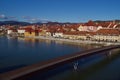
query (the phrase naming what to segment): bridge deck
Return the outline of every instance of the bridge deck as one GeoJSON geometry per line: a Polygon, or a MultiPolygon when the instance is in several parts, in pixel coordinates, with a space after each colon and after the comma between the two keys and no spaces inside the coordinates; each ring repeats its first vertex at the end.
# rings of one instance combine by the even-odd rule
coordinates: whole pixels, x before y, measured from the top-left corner
{"type": "Polygon", "coordinates": [[[101,52],[114,49],[119,48],[120,48],[120,45],[116,45],[118,46],[107,46],[105,47],[92,49],[76,53],[68,55],[67,55],[53,59],[46,61],[35,64],[28,66],[18,69],[4,73],[0,74],[0,80],[9,80],[18,78],[29,74],[33,72],[40,71],[45,70],[43,69],[48,69],[49,67],[53,67],[54,66],[55,67],[56,66],[70,62],[84,57],[87,56],[93,55],[99,53],[97,52],[101,52]]]}

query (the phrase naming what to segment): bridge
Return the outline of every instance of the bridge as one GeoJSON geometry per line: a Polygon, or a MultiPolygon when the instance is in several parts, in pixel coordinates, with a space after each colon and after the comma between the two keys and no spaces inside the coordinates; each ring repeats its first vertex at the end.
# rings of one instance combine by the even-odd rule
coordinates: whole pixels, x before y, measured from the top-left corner
{"type": "Polygon", "coordinates": [[[73,54],[62,56],[57,58],[42,62],[28,66],[22,68],[7,72],[3,73],[0,74],[0,80],[23,80],[27,76],[29,76],[37,72],[38,71],[42,73],[43,72],[53,68],[57,67],[66,63],[69,63],[82,58],[97,54],[102,52],[109,51],[115,49],[120,48],[120,45],[115,45],[113,46],[107,46],[99,48],[92,49],[83,51],[82,52],[78,52],[73,54]]]}

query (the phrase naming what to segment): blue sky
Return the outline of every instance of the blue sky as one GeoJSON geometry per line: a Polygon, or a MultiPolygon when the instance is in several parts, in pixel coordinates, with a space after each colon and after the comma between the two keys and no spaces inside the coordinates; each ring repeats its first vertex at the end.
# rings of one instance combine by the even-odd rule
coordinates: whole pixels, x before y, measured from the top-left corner
{"type": "Polygon", "coordinates": [[[120,0],[0,0],[0,20],[12,20],[27,21],[31,22],[38,21],[50,21],[67,22],[85,22],[89,20],[109,20],[120,19],[120,0]]]}

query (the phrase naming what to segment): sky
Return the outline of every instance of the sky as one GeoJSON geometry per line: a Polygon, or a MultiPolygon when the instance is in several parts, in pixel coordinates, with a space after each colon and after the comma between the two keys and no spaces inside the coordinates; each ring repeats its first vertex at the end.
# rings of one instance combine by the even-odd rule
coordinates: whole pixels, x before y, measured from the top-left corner
{"type": "Polygon", "coordinates": [[[111,20],[120,19],[120,0],[0,0],[0,21],[9,20],[27,21],[30,22],[41,22],[51,21],[64,22],[87,22],[89,20],[111,20]]]}

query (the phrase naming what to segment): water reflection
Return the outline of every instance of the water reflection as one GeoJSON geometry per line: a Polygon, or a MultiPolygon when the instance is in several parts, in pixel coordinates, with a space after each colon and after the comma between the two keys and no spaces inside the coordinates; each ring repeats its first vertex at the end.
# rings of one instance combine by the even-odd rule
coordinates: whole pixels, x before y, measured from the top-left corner
{"type": "Polygon", "coordinates": [[[96,44],[89,44],[85,43],[87,44],[81,43],[70,42],[64,41],[55,40],[57,41],[54,40],[42,39],[37,38],[39,39],[31,38],[18,38],[18,40],[24,40],[24,41],[29,43],[29,42],[33,43],[38,42],[44,42],[49,45],[52,43],[58,44],[61,45],[67,45],[76,47],[80,47],[84,49],[88,49],[97,48],[103,46],[103,45],[98,44],[100,45],[96,44]]]}
{"type": "Polygon", "coordinates": [[[115,49],[117,50],[113,50],[111,55],[108,56],[107,52],[106,54],[102,54],[100,58],[100,56],[95,59],[95,62],[93,58],[88,58],[84,59],[83,63],[81,64],[79,59],[79,69],[77,71],[71,70],[67,70],[60,74],[59,72],[58,75],[52,77],[48,79],[45,80],[57,80],[55,79],[60,80],[120,80],[119,73],[120,75],[120,68],[119,70],[120,64],[119,65],[120,59],[120,49],[115,49]],[[89,60],[90,59],[92,60],[89,60]]]}
{"type": "Polygon", "coordinates": [[[38,39],[32,38],[24,38],[18,37],[19,42],[20,41],[23,41],[27,43],[36,43],[40,42],[43,43],[44,42],[48,44],[52,44],[50,43],[53,41],[49,40],[38,39]]]}
{"type": "MultiPolygon", "coordinates": [[[[116,63],[117,65],[119,64],[118,60],[115,64],[114,66],[113,64],[114,62],[119,59],[120,62],[120,50],[118,49],[112,51],[111,57],[105,55],[109,54],[107,53],[109,52],[105,52],[105,54],[100,54],[84,58],[85,59],[80,59],[80,60],[66,64],[60,67],[56,68],[53,69],[43,73],[39,73],[32,76],[30,76],[30,78],[25,79],[28,80],[40,80],[38,79],[43,80],[116,80],[116,78],[119,80],[120,78],[118,79],[119,75],[115,76],[111,73],[116,73],[116,71],[118,70],[114,68],[116,68],[116,63]],[[74,64],[75,63],[77,62],[77,64],[75,64],[75,65],[79,66],[78,67],[74,69],[74,64]],[[107,74],[109,75],[106,75],[107,74]]],[[[120,69],[119,70],[117,73],[120,73],[120,69]]],[[[120,64],[119,66],[120,67],[120,64]]]]}
{"type": "Polygon", "coordinates": [[[57,44],[70,45],[77,47],[81,47],[85,49],[89,49],[96,48],[103,46],[103,45],[98,44],[100,45],[97,44],[93,44],[81,43],[72,42],[60,41],[55,41],[56,45],[57,44]]]}
{"type": "Polygon", "coordinates": [[[56,44],[55,41],[47,40],[38,39],[30,38],[13,38],[1,37],[0,40],[0,50],[1,48],[0,57],[0,69],[1,71],[4,67],[5,69],[7,68],[16,66],[21,65],[29,65],[37,63],[43,61],[47,60],[61,56],[70,54],[81,51],[83,49],[80,47],[75,47],[71,45],[70,47],[70,45],[56,44]]]}
{"type": "MultiPolygon", "coordinates": [[[[67,42],[59,41],[55,41],[39,39],[29,38],[18,38],[8,39],[4,37],[0,39],[0,45],[1,50],[0,57],[0,71],[5,70],[2,72],[9,70],[11,70],[36,63],[47,60],[57,57],[70,54],[81,51],[87,49],[89,49],[97,47],[101,47],[103,45],[85,44],[80,44],[67,42]]],[[[113,50],[111,55],[107,54],[110,52],[104,52],[104,54],[92,56],[90,57],[78,60],[79,64],[78,62],[77,72],[74,68],[73,63],[71,63],[64,65],[60,68],[58,68],[48,71],[46,75],[46,73],[41,75],[39,73],[37,77],[37,75],[29,80],[68,80],[94,80],[98,79],[102,80],[109,80],[110,78],[114,80],[116,79],[111,78],[111,74],[109,73],[114,73],[115,75],[113,76],[117,75],[118,78],[118,73],[120,73],[120,69],[117,70],[117,68],[118,67],[120,67],[119,63],[120,61],[120,57],[119,50],[117,55],[112,53],[117,53],[117,51],[115,50],[113,50]],[[105,74],[107,74],[110,76],[106,76],[105,74]],[[41,76],[43,77],[41,79],[40,75],[41,76]],[[104,73],[104,76],[102,74],[104,73]],[[117,65],[117,67],[115,66],[117,65]],[[98,75],[102,75],[100,76],[98,75]],[[107,77],[107,79],[105,78],[107,77]],[[98,77],[95,77],[96,76],[98,77]]]]}

